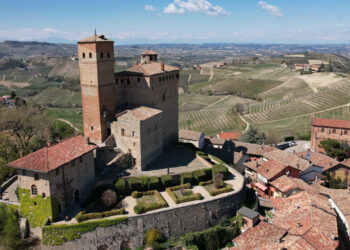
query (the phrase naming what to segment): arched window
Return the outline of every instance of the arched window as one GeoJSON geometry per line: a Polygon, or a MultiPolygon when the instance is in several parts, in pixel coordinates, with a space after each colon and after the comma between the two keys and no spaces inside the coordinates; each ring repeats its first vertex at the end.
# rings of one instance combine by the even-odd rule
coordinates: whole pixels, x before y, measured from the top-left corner
{"type": "Polygon", "coordinates": [[[31,191],[32,195],[37,195],[38,193],[36,185],[32,185],[31,187],[31,191]]]}
{"type": "Polygon", "coordinates": [[[89,58],[92,58],[92,53],[89,53],[89,58]]]}
{"type": "Polygon", "coordinates": [[[42,193],[42,198],[45,198],[46,196],[46,194],[44,193],[42,193]]]}
{"type": "Polygon", "coordinates": [[[39,180],[39,176],[36,172],[34,175],[34,179],[37,180],[39,180]]]}
{"type": "Polygon", "coordinates": [[[121,135],[124,136],[125,136],[125,130],[123,129],[121,129],[121,135]]]}
{"type": "Polygon", "coordinates": [[[85,58],[85,53],[82,53],[82,58],[85,58]]]}
{"type": "Polygon", "coordinates": [[[103,60],[103,55],[104,57],[103,53],[100,53],[101,60],[102,58],[103,60]]]}

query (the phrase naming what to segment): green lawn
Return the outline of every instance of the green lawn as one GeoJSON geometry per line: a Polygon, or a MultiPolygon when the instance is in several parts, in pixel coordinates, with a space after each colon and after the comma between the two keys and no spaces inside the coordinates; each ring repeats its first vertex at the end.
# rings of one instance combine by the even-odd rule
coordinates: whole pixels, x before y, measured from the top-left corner
{"type": "Polygon", "coordinates": [[[79,108],[47,108],[49,107],[45,108],[45,114],[49,117],[51,117],[57,119],[64,119],[69,121],[70,122],[82,132],[83,132],[83,124],[82,120],[81,109],[79,108]]]}

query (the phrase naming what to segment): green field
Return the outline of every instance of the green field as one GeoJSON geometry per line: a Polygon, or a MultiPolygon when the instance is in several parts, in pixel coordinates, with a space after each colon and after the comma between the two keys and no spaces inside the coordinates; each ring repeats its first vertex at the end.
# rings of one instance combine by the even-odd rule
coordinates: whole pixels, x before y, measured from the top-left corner
{"type": "Polygon", "coordinates": [[[56,119],[62,119],[66,120],[70,122],[77,128],[82,132],[83,132],[83,125],[81,111],[83,111],[79,108],[45,108],[44,111],[47,116],[56,119]]]}

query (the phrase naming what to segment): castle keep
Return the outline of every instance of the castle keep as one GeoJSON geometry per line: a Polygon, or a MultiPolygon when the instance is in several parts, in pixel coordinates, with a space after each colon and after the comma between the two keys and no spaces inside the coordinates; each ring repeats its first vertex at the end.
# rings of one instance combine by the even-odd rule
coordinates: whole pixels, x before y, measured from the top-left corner
{"type": "Polygon", "coordinates": [[[78,41],[79,66],[80,72],[82,99],[84,135],[97,144],[103,144],[107,138],[113,139],[117,147],[122,149],[124,153],[130,153],[134,159],[136,167],[143,170],[158,156],[162,153],[164,147],[178,140],[178,95],[179,69],[159,62],[157,53],[149,50],[142,53],[140,62],[125,71],[117,73],[114,72],[114,42],[101,35],[95,35],[78,41]]]}

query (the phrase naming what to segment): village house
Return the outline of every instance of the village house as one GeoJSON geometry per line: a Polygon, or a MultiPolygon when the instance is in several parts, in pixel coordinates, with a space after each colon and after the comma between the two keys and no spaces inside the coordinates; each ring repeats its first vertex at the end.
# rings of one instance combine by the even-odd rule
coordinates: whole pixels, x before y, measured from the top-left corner
{"type": "Polygon", "coordinates": [[[227,140],[238,141],[241,137],[241,133],[239,132],[222,132],[217,135],[218,138],[222,138],[227,140]]]}
{"type": "Polygon", "coordinates": [[[206,137],[206,138],[212,147],[218,149],[223,149],[225,145],[226,141],[227,140],[223,138],[213,137],[206,137]]]}
{"type": "Polygon", "coordinates": [[[254,227],[259,221],[260,215],[259,213],[253,210],[246,207],[242,207],[237,211],[236,216],[242,216],[242,230],[246,230],[246,229],[254,227]]]}
{"type": "Polygon", "coordinates": [[[32,209],[32,213],[46,213],[52,218],[63,214],[69,208],[78,204],[89,195],[95,179],[94,152],[96,146],[88,143],[87,139],[80,135],[66,139],[54,145],[49,145],[8,164],[9,167],[18,169],[18,177],[19,199],[22,206],[28,206],[28,200],[34,201],[29,206],[37,207],[36,209],[32,209]],[[39,196],[45,200],[50,199],[51,205],[44,208],[40,207],[42,204],[34,200],[39,196]],[[59,212],[55,216],[55,211],[59,212]]]}
{"type": "Polygon", "coordinates": [[[336,140],[340,142],[344,141],[350,144],[350,120],[339,120],[331,119],[317,118],[313,118],[312,120],[311,143],[310,148],[311,146],[311,151],[316,152],[325,153],[324,149],[320,147],[320,142],[328,139],[332,139],[336,140]]]}
{"type": "Polygon", "coordinates": [[[200,149],[201,149],[204,147],[205,137],[204,133],[195,131],[185,130],[179,130],[179,142],[186,143],[190,143],[194,145],[196,147],[200,149]]]}
{"type": "Polygon", "coordinates": [[[298,186],[296,184],[292,179],[292,178],[285,176],[287,175],[283,175],[281,176],[270,183],[271,187],[272,195],[273,198],[284,198],[289,196],[298,190],[298,186]]]}

